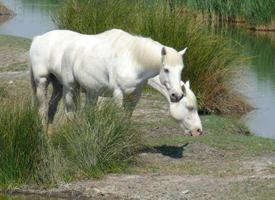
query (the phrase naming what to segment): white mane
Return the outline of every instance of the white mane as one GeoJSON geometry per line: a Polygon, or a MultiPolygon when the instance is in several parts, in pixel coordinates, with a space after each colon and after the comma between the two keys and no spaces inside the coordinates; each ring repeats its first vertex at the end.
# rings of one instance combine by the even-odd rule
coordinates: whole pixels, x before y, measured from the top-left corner
{"type": "Polygon", "coordinates": [[[101,34],[108,37],[108,39],[112,38],[112,43],[113,47],[117,48],[122,53],[131,53],[135,61],[142,66],[150,68],[159,68],[161,65],[161,51],[162,47],[165,47],[167,52],[166,59],[166,64],[172,66],[179,65],[183,65],[182,56],[174,49],[170,47],[165,46],[155,41],[150,38],[147,38],[130,34],[122,30],[118,29],[112,29],[101,34]]]}

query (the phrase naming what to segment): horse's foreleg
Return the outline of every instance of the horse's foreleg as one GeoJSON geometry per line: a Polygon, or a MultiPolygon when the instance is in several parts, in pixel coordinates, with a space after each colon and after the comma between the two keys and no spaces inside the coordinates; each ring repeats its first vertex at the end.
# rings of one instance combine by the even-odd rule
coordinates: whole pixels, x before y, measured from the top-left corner
{"type": "Polygon", "coordinates": [[[90,90],[86,92],[86,98],[85,107],[90,108],[95,108],[97,104],[98,99],[98,95],[96,91],[92,91],[90,90]]]}
{"type": "Polygon", "coordinates": [[[123,102],[123,106],[124,108],[129,114],[131,116],[141,96],[142,88],[143,87],[140,87],[136,89],[133,93],[126,95],[125,96],[123,102]]]}
{"type": "Polygon", "coordinates": [[[39,113],[42,119],[42,122],[43,126],[47,127],[47,114],[48,110],[47,103],[47,90],[48,82],[47,78],[43,77],[45,78],[40,78],[37,84],[37,88],[36,93],[39,106],[39,113]]]}
{"type": "Polygon", "coordinates": [[[79,102],[80,94],[79,95],[80,91],[79,88],[77,86],[71,87],[66,87],[65,85],[64,90],[63,96],[65,107],[65,112],[68,117],[71,118],[73,117],[73,113],[77,110],[79,102]]]}

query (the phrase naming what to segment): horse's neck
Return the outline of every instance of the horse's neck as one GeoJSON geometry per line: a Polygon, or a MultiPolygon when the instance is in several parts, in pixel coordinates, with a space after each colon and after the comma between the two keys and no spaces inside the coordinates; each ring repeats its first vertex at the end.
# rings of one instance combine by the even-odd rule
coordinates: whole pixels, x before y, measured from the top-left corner
{"type": "Polygon", "coordinates": [[[153,88],[158,91],[165,97],[166,97],[167,101],[170,102],[169,94],[168,93],[165,87],[160,83],[159,77],[158,75],[154,77],[149,79],[147,83],[149,85],[153,88]]]}
{"type": "Polygon", "coordinates": [[[147,38],[141,38],[137,37],[135,42],[133,44],[133,53],[135,58],[139,64],[141,68],[145,71],[148,71],[148,75],[149,73],[151,78],[159,74],[161,67],[161,50],[163,46],[159,43],[147,38]]]}

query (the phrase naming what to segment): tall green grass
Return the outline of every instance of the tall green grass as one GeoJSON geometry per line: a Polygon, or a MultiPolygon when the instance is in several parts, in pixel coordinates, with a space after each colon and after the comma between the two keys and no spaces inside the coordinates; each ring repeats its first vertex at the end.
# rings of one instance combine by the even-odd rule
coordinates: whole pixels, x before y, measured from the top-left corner
{"type": "Polygon", "coordinates": [[[67,0],[61,7],[54,18],[60,29],[68,29],[89,34],[95,34],[113,28],[120,28],[132,33],[144,36],[149,37],[162,43],[180,50],[187,46],[188,50],[184,60],[186,67],[183,73],[183,79],[190,79],[192,87],[198,97],[199,101],[200,109],[209,112],[227,113],[230,112],[241,112],[247,110],[247,105],[241,97],[229,87],[228,82],[233,76],[233,66],[241,59],[238,55],[231,47],[228,40],[219,36],[209,33],[205,27],[200,23],[193,20],[193,14],[180,4],[172,1],[160,0],[154,0],[150,1],[142,0],[133,1],[123,0],[67,0]]]}
{"type": "Polygon", "coordinates": [[[98,177],[108,172],[116,171],[124,168],[140,144],[140,136],[134,125],[126,116],[126,114],[112,104],[104,104],[99,108],[76,114],[75,119],[66,123],[60,124],[55,130],[53,136],[49,138],[43,131],[40,118],[36,109],[31,106],[30,100],[22,101],[8,101],[0,103],[0,186],[6,187],[29,183],[47,185],[57,183],[61,181],[67,181],[74,180],[85,177],[98,177]]]}
{"type": "Polygon", "coordinates": [[[48,139],[42,130],[41,121],[37,113],[37,111],[24,101],[5,101],[1,102],[0,115],[0,184],[4,185],[25,183],[26,181],[35,182],[44,182],[44,183],[52,181],[55,173],[49,173],[56,169],[54,169],[53,163],[55,155],[51,148],[48,139]]]}
{"type": "Polygon", "coordinates": [[[123,168],[125,164],[123,161],[127,161],[139,147],[141,138],[134,124],[129,119],[127,114],[111,102],[106,102],[100,106],[93,109],[88,109],[80,112],[73,123],[69,122],[64,124],[59,130],[54,139],[55,143],[62,149],[64,157],[83,175],[95,177],[100,176],[102,173],[123,168]]]}
{"type": "Polygon", "coordinates": [[[269,23],[271,22],[272,18],[275,14],[275,0],[244,0],[240,1],[232,0],[227,0],[223,1],[219,0],[182,0],[180,1],[191,7],[201,12],[205,16],[212,20],[217,18],[221,22],[229,22],[234,21],[238,19],[244,19],[252,25],[257,25],[269,23]]]}

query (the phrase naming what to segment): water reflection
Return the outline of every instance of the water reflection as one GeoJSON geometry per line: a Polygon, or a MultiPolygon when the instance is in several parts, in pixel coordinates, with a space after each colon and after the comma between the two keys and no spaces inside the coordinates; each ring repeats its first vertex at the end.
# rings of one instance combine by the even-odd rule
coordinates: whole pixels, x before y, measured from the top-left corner
{"type": "Polygon", "coordinates": [[[242,46],[240,53],[246,56],[252,57],[251,59],[245,63],[244,71],[241,75],[241,82],[245,84],[235,86],[237,90],[238,90],[246,96],[247,96],[248,100],[256,109],[243,118],[248,126],[255,134],[266,137],[270,137],[275,138],[275,122],[274,118],[275,108],[275,41],[272,37],[264,35],[240,30],[236,29],[230,29],[230,31],[226,31],[226,35],[230,37],[242,46]]]}
{"type": "Polygon", "coordinates": [[[18,36],[31,38],[36,35],[55,29],[56,29],[56,26],[52,20],[51,17],[52,14],[58,6],[58,0],[1,0],[1,2],[15,12],[16,16],[2,24],[0,27],[0,34],[5,34],[18,36]]]}

